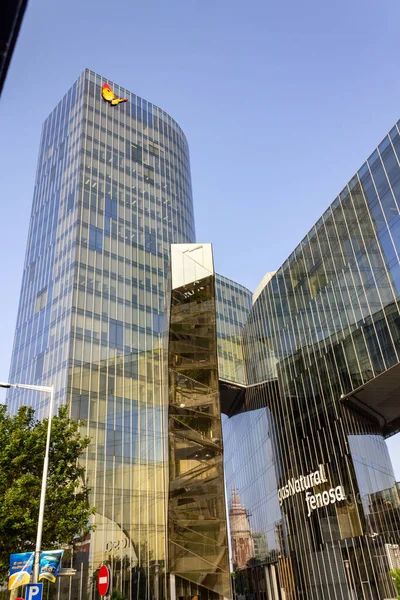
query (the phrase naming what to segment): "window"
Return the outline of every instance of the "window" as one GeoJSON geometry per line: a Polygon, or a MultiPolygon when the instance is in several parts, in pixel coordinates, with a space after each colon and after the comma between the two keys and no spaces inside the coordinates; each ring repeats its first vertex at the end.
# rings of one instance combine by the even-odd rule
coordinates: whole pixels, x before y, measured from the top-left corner
{"type": "Polygon", "coordinates": [[[47,285],[45,288],[40,291],[37,295],[35,305],[35,313],[37,313],[45,307],[47,303],[48,292],[47,285]]]}
{"type": "Polygon", "coordinates": [[[44,358],[44,353],[39,354],[36,359],[35,374],[34,378],[36,382],[36,380],[42,377],[43,372],[44,358]]]}
{"type": "Polygon", "coordinates": [[[117,202],[115,199],[111,199],[106,197],[105,202],[105,214],[115,219],[117,218],[117,202]]]}
{"type": "Polygon", "coordinates": [[[107,235],[112,235],[116,236],[117,234],[117,221],[112,219],[110,216],[106,215],[105,218],[105,223],[104,228],[106,236],[107,235]]]}
{"type": "Polygon", "coordinates": [[[36,271],[36,261],[34,261],[29,267],[29,282],[31,282],[34,280],[36,271]]]}
{"type": "Polygon", "coordinates": [[[146,182],[150,183],[154,183],[154,168],[147,165],[144,165],[144,178],[146,182]]]}
{"type": "Polygon", "coordinates": [[[162,151],[159,145],[154,142],[149,142],[149,153],[153,155],[158,157],[162,155],[161,154],[162,151]]]}
{"type": "Polygon", "coordinates": [[[110,347],[115,348],[123,348],[123,323],[114,319],[110,319],[109,326],[109,343],[110,347]]]}
{"type": "Polygon", "coordinates": [[[127,141],[126,144],[126,155],[128,159],[130,159],[135,162],[142,162],[142,147],[132,142],[127,141]]]}
{"type": "Polygon", "coordinates": [[[163,313],[153,313],[153,328],[154,332],[161,334],[163,331],[163,313]]]}
{"type": "Polygon", "coordinates": [[[62,160],[64,156],[65,146],[65,141],[64,141],[60,144],[58,152],[58,158],[60,161],[62,160]]]}
{"type": "Polygon", "coordinates": [[[151,233],[151,232],[146,231],[145,234],[145,249],[146,251],[155,253],[157,249],[156,244],[156,235],[151,233]]]}
{"type": "Polygon", "coordinates": [[[102,252],[103,246],[103,231],[99,228],[92,226],[90,226],[89,231],[89,248],[98,252],[102,252]]]}
{"type": "Polygon", "coordinates": [[[74,193],[72,192],[68,195],[67,202],[67,211],[73,210],[72,209],[74,205],[74,193]]]}
{"type": "Polygon", "coordinates": [[[377,162],[371,170],[372,174],[378,193],[385,192],[388,187],[388,181],[381,163],[377,162]]]}
{"type": "Polygon", "coordinates": [[[84,395],[74,394],[72,398],[71,407],[71,414],[72,418],[77,419],[85,419],[88,415],[89,397],[84,395]]]}

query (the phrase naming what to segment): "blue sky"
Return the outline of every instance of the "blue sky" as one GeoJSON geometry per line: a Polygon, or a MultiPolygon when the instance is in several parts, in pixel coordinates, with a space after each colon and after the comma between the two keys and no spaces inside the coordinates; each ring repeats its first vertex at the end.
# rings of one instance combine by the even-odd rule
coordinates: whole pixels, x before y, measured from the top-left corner
{"type": "MultiPolygon", "coordinates": [[[[262,0],[149,0],[145,2],[92,0],[30,0],[0,103],[0,158],[2,187],[0,253],[2,282],[0,336],[0,380],[7,380],[23,266],[41,126],[44,119],[86,66],[96,71],[165,109],[179,122],[189,139],[198,241],[213,241],[217,271],[254,289],[266,271],[277,269],[385,134],[400,117],[400,82],[398,75],[400,4],[395,0],[361,0],[326,2],[316,0],[273,2],[262,0]]],[[[397,476],[400,480],[400,443],[397,436],[390,443],[397,476]]]]}

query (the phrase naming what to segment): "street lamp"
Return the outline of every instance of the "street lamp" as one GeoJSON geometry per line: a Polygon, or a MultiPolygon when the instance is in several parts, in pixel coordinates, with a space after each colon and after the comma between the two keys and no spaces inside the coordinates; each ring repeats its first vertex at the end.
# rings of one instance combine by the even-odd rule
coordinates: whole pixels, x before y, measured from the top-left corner
{"type": "Polygon", "coordinates": [[[0,383],[0,388],[19,388],[43,392],[50,393],[50,400],[46,446],[43,466],[43,470],[41,491],[38,522],[37,531],[36,544],[34,556],[33,583],[38,583],[39,570],[40,564],[40,557],[42,536],[47,480],[49,456],[52,417],[54,404],[54,386],[40,386],[17,383],[5,383],[0,383]]]}
{"type": "Polygon", "coordinates": [[[159,600],[159,582],[160,564],[156,562],[153,566],[154,568],[155,573],[154,592],[154,600],[159,600]]]}

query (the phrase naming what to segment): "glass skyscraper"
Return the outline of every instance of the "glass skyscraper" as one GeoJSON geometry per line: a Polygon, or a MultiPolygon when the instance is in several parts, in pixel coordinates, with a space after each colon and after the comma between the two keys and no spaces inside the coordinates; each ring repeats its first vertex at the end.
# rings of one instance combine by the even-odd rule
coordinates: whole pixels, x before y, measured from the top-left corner
{"type": "MultiPolygon", "coordinates": [[[[128,597],[149,598],[154,594],[154,565],[159,565],[162,574],[165,561],[165,463],[161,379],[161,339],[170,243],[194,242],[195,236],[188,144],[182,130],[170,116],[156,106],[109,82],[116,94],[129,100],[115,108],[102,99],[101,89],[106,79],[86,69],[47,119],[43,126],[20,302],[10,375],[10,381],[55,384],[57,406],[69,402],[72,416],[87,420],[86,431],[92,441],[85,461],[92,505],[96,506],[95,532],[77,546],[76,562],[79,578],[74,578],[71,591],[65,580],[60,580],[60,590],[64,595],[82,598],[95,593],[93,574],[100,564],[107,561],[112,565],[114,586],[128,597]]],[[[47,413],[46,399],[11,389],[7,399],[12,411],[21,403],[35,405],[41,417],[47,413]]],[[[162,595],[166,580],[161,576],[160,588],[162,595]]]]}
{"type": "MultiPolygon", "coordinates": [[[[130,599],[215,600],[235,594],[241,600],[378,600],[395,595],[389,569],[400,566],[400,495],[384,439],[400,430],[400,133],[396,125],[276,273],[268,273],[254,295],[244,287],[214,272],[211,245],[195,243],[188,145],[180,127],[164,111],[108,81],[116,94],[129,100],[115,107],[101,99],[102,77],[86,70],[44,123],[10,376],[10,381],[55,385],[57,404],[69,403],[72,416],[86,421],[85,431],[92,439],[85,460],[92,505],[96,506],[95,532],[75,543],[74,565],[79,573],[71,580],[59,579],[55,589],[60,600],[99,600],[94,578],[101,563],[110,564],[114,588],[130,599]]],[[[40,417],[47,413],[47,401],[33,392],[9,391],[8,400],[12,411],[22,404],[34,404],[40,417]]]]}

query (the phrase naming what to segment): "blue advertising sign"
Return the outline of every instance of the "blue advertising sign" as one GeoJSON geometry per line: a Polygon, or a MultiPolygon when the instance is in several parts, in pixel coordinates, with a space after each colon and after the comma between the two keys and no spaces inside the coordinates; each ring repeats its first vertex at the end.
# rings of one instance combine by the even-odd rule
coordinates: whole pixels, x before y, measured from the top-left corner
{"type": "Polygon", "coordinates": [[[42,600],[43,587],[43,583],[38,583],[34,584],[28,584],[26,588],[26,593],[25,600],[42,600]]]}
{"type": "Polygon", "coordinates": [[[61,561],[63,554],[63,550],[52,550],[52,551],[41,552],[40,558],[39,581],[43,580],[47,580],[53,583],[55,582],[60,568],[61,561]]]}
{"type": "Polygon", "coordinates": [[[34,552],[27,552],[25,553],[10,554],[10,569],[8,586],[8,590],[16,589],[18,587],[22,585],[29,584],[34,560],[34,552]]]}

